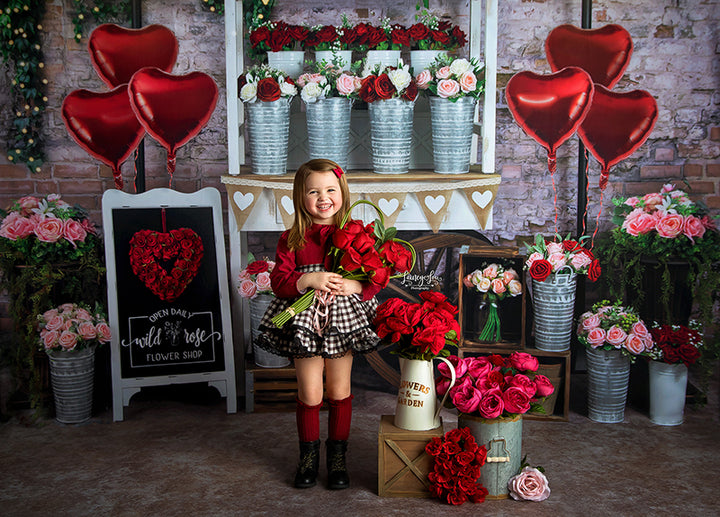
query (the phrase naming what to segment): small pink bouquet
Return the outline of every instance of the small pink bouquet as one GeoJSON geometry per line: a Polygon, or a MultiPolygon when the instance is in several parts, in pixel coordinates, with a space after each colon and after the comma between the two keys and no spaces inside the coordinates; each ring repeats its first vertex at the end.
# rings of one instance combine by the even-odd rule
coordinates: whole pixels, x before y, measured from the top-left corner
{"type": "Polygon", "coordinates": [[[315,64],[312,71],[301,75],[297,79],[296,84],[300,89],[300,96],[305,103],[313,103],[322,99],[336,97],[342,97],[351,99],[358,98],[358,93],[362,84],[361,79],[350,72],[342,70],[336,63],[329,63],[324,61],[315,64]]]}
{"type": "Polygon", "coordinates": [[[93,312],[88,306],[83,304],[65,303],[56,308],[49,310],[38,316],[40,335],[40,349],[46,351],[64,351],[81,350],[96,345],[107,343],[111,340],[111,332],[104,315],[98,305],[93,312]]]}
{"type": "Polygon", "coordinates": [[[496,304],[508,296],[514,297],[522,294],[523,288],[518,273],[512,268],[506,269],[498,263],[491,263],[466,275],[463,279],[463,284],[468,288],[483,293],[483,297],[489,302],[488,317],[484,327],[479,336],[479,341],[501,341],[501,326],[496,304]]]}
{"type": "Polygon", "coordinates": [[[239,273],[239,280],[238,291],[242,297],[253,299],[262,294],[274,295],[271,284],[270,275],[275,266],[275,262],[271,261],[266,258],[262,260],[256,260],[253,254],[249,252],[248,257],[248,266],[239,273]]]}
{"type": "Polygon", "coordinates": [[[484,78],[482,74],[483,68],[474,58],[470,60],[459,58],[454,59],[446,55],[439,55],[427,70],[415,71],[417,74],[415,78],[418,88],[425,91],[430,95],[448,99],[453,102],[462,97],[472,97],[479,99],[484,91],[484,78]]]}
{"type": "Polygon", "coordinates": [[[601,271],[600,261],[596,259],[591,250],[585,247],[587,236],[583,236],[578,240],[572,239],[569,234],[564,239],[557,234],[553,240],[548,240],[538,233],[533,244],[525,244],[528,256],[525,266],[533,280],[543,282],[553,274],[587,274],[589,280],[595,282],[600,277],[601,271]]]}
{"type": "Polygon", "coordinates": [[[650,355],[654,348],[654,343],[652,335],[649,329],[632,308],[624,308],[618,301],[611,305],[607,299],[593,305],[592,310],[585,313],[580,316],[577,332],[578,340],[588,348],[610,350],[619,350],[633,361],[638,355],[650,355]]]}
{"type": "MultiPolygon", "coordinates": [[[[455,366],[457,382],[449,391],[449,396],[453,406],[462,413],[487,419],[510,417],[530,411],[545,413],[539,401],[552,394],[555,388],[546,376],[536,373],[539,367],[539,362],[537,358],[525,352],[514,352],[506,357],[496,355],[460,358],[452,355],[447,359],[455,366]]],[[[449,368],[444,363],[438,366],[440,374],[436,382],[437,393],[442,396],[448,391],[451,379],[449,368]]]]}

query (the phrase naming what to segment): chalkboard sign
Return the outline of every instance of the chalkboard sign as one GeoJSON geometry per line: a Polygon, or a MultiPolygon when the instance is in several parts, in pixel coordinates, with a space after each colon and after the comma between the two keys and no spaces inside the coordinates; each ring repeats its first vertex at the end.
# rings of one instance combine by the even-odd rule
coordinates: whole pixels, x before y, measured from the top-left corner
{"type": "Polygon", "coordinates": [[[167,189],[157,189],[138,195],[127,194],[117,190],[107,191],[103,197],[103,212],[109,297],[109,316],[113,334],[111,355],[112,359],[114,420],[122,420],[123,406],[127,406],[131,396],[144,386],[207,381],[228,398],[228,412],[236,411],[236,396],[228,288],[221,217],[220,195],[216,189],[207,188],[193,194],[183,194],[167,189]]]}

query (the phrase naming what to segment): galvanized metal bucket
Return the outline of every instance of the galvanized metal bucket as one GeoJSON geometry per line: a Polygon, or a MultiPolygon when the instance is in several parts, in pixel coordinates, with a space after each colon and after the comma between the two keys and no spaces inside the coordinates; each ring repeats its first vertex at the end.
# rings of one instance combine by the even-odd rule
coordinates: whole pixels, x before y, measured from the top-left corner
{"type": "Polygon", "coordinates": [[[304,59],[305,51],[283,51],[275,52],[267,51],[268,64],[270,67],[284,72],[294,79],[296,79],[303,73],[304,59]]]}
{"type": "Polygon", "coordinates": [[[290,365],[290,359],[277,355],[267,351],[261,348],[255,344],[260,334],[259,327],[261,321],[266,311],[273,299],[272,295],[264,294],[260,294],[254,298],[248,301],[250,310],[250,322],[251,338],[253,345],[253,353],[255,364],[260,367],[267,368],[280,368],[290,365]]]}
{"type": "Polygon", "coordinates": [[[251,161],[251,173],[265,175],[279,175],[287,173],[288,144],[289,138],[290,106],[291,98],[281,98],[272,102],[256,101],[252,103],[246,103],[247,115],[247,122],[251,161]]]}
{"type": "Polygon", "coordinates": [[[318,64],[324,60],[328,63],[333,63],[334,61],[338,61],[342,62],[341,70],[349,71],[352,63],[352,50],[329,50],[325,51],[315,51],[315,59],[318,64]]]}
{"type": "Polygon", "coordinates": [[[324,158],[332,160],[339,164],[344,170],[347,168],[350,137],[350,126],[352,106],[352,100],[341,97],[331,97],[306,104],[306,118],[309,152],[309,159],[324,158]]]}
{"type": "Polygon", "coordinates": [[[453,102],[443,97],[429,97],[431,116],[433,154],[435,172],[443,174],[461,174],[469,172],[471,157],[474,117],[477,100],[473,97],[462,97],[453,102]]]}
{"type": "Polygon", "coordinates": [[[401,57],[401,50],[370,50],[366,52],[365,63],[365,68],[372,70],[378,64],[384,67],[387,66],[391,66],[395,67],[398,65],[398,61],[401,57]]]}
{"type": "Polygon", "coordinates": [[[648,365],[649,369],[649,414],[651,422],[657,425],[668,426],[675,426],[683,423],[688,371],[684,363],[670,364],[659,361],[650,361],[648,365]]]}
{"type": "Polygon", "coordinates": [[[630,361],[628,357],[623,356],[619,350],[587,349],[588,391],[588,415],[591,420],[603,423],[619,423],[623,421],[628,389],[630,370],[630,361]]]}
{"type": "Polygon", "coordinates": [[[51,380],[57,421],[66,424],[76,424],[84,422],[90,419],[92,412],[92,407],[94,380],[95,347],[93,346],[80,350],[66,351],[48,350],[51,380]]]}
{"type": "Polygon", "coordinates": [[[479,446],[485,445],[487,449],[487,456],[486,463],[481,468],[481,482],[488,491],[487,499],[508,499],[508,480],[517,474],[520,468],[522,457],[522,418],[520,414],[512,418],[500,418],[489,420],[461,413],[458,416],[458,428],[468,427],[479,446]]]}
{"type": "Polygon", "coordinates": [[[413,70],[413,75],[417,76],[421,72],[429,67],[436,58],[440,55],[447,55],[447,51],[443,50],[410,50],[410,64],[413,70]]]}
{"type": "Polygon", "coordinates": [[[555,273],[542,282],[532,279],[532,287],[534,318],[535,347],[541,350],[556,352],[569,350],[572,333],[577,280],[576,273],[562,274],[555,273]]]}
{"type": "Polygon", "coordinates": [[[373,164],[373,172],[380,174],[403,174],[408,172],[411,157],[414,101],[393,98],[369,103],[368,107],[370,122],[371,144],[373,164]]]}

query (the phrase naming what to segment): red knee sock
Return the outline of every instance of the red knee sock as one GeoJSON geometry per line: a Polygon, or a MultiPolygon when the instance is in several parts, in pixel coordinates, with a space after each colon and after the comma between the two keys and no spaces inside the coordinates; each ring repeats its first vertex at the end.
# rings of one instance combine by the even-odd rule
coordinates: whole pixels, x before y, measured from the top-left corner
{"type": "Polygon", "coordinates": [[[347,440],[349,436],[352,413],[352,404],[353,394],[343,400],[334,400],[328,399],[329,406],[328,427],[329,434],[328,438],[331,440],[347,440]]]}
{"type": "Polygon", "coordinates": [[[301,442],[311,442],[319,439],[319,412],[323,402],[315,406],[311,406],[304,403],[298,399],[296,399],[297,403],[296,410],[296,418],[299,440],[301,442]]]}

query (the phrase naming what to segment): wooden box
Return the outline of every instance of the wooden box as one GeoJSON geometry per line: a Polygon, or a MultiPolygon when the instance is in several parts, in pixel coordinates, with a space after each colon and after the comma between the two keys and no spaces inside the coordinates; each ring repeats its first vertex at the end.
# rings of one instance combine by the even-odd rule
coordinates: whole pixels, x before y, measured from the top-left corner
{"type": "Polygon", "coordinates": [[[412,431],[401,429],[394,426],[394,415],[383,415],[381,418],[378,437],[378,496],[383,497],[430,497],[428,476],[433,466],[433,458],[425,452],[425,447],[433,437],[441,437],[443,433],[442,423],[435,429],[424,431],[412,431]]]}
{"type": "Polygon", "coordinates": [[[520,254],[517,247],[477,246],[470,247],[467,253],[461,254],[459,260],[458,299],[459,319],[462,335],[462,343],[471,346],[479,346],[491,348],[518,350],[525,346],[526,338],[526,285],[523,267],[525,260],[520,254]],[[498,313],[501,329],[501,341],[480,341],[479,336],[484,326],[480,306],[487,301],[487,296],[476,289],[465,287],[463,278],[477,269],[481,270],[493,263],[497,263],[506,268],[513,268],[519,276],[523,289],[522,295],[508,296],[498,302],[498,313]]]}
{"type": "Polygon", "coordinates": [[[279,368],[264,368],[256,366],[252,360],[248,359],[245,365],[245,409],[246,413],[257,412],[267,412],[278,411],[285,412],[294,411],[296,406],[297,381],[294,366],[279,368]]]}

